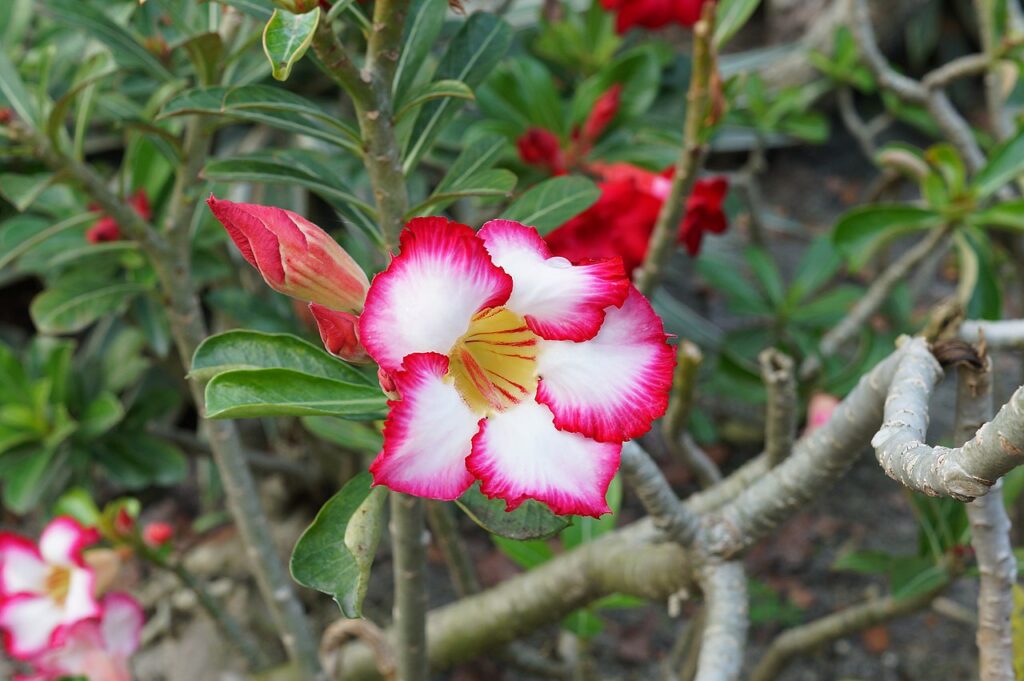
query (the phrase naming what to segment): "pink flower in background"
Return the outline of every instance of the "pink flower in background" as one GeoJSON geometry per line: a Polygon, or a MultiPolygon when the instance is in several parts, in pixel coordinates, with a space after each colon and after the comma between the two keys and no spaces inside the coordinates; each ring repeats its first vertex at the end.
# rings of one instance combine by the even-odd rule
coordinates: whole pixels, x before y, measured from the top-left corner
{"type": "Polygon", "coordinates": [[[485,496],[503,499],[510,511],[527,499],[542,501],[558,513],[597,516],[608,511],[604,493],[618,466],[622,441],[643,434],[666,408],[674,361],[661,322],[645,298],[630,286],[618,258],[575,265],[552,254],[534,229],[505,219],[488,222],[479,232],[442,218],[422,218],[411,221],[401,236],[401,253],[373,281],[359,325],[360,339],[396,394],[384,431],[384,449],[370,468],[376,483],[401,492],[434,499],[456,499],[478,479],[485,496]]]}
{"type": "MultiPolygon", "coordinates": [[[[104,215],[86,231],[86,239],[91,243],[118,241],[122,238],[120,227],[113,217],[104,215]]],[[[140,189],[133,194],[128,203],[142,218],[148,221],[153,217],[146,190],[140,189]]],[[[93,211],[99,207],[91,207],[93,211]]]]}
{"type": "Polygon", "coordinates": [[[543,168],[553,175],[562,175],[566,173],[564,156],[559,138],[551,131],[541,128],[529,128],[517,141],[517,146],[520,158],[525,163],[543,168]]]}
{"type": "Polygon", "coordinates": [[[207,202],[215,217],[221,222],[245,259],[258,270],[270,288],[297,299],[316,303],[336,311],[355,312],[361,310],[369,284],[367,277],[359,266],[337,242],[319,227],[293,212],[274,207],[236,203],[211,196],[207,202]]]}
{"type": "Polygon", "coordinates": [[[43,653],[32,660],[36,674],[27,678],[33,681],[54,681],[69,677],[83,677],[91,681],[132,681],[128,663],[131,656],[139,648],[141,631],[144,623],[144,613],[138,602],[128,594],[111,593],[102,598],[100,616],[81,621],[69,627],[61,645],[43,653]]]}
{"type": "Polygon", "coordinates": [[[615,84],[602,94],[597,100],[593,108],[585,121],[579,137],[579,144],[586,152],[599,139],[611,124],[617,115],[620,107],[622,88],[622,84],[615,84]]]}
{"type": "Polygon", "coordinates": [[[164,545],[172,539],[174,534],[174,529],[170,524],[163,522],[155,522],[147,524],[143,531],[143,538],[146,543],[153,547],[158,547],[164,545]]]}
{"type": "Polygon", "coordinates": [[[828,393],[816,392],[811,397],[808,402],[807,413],[807,420],[804,434],[808,434],[824,425],[830,419],[835,408],[839,405],[841,400],[837,397],[828,393]]]}
{"type": "Polygon", "coordinates": [[[5,649],[13,657],[24,660],[34,657],[52,646],[60,644],[67,629],[76,623],[99,614],[100,609],[94,595],[95,575],[82,558],[83,548],[97,541],[98,535],[94,530],[86,529],[71,517],[57,517],[43,530],[38,546],[28,539],[9,533],[0,533],[0,628],[3,632],[5,649]]]}
{"type": "Polygon", "coordinates": [[[602,7],[616,14],[616,31],[621,34],[635,27],[658,29],[673,24],[692,26],[699,20],[703,0],[601,0],[602,7]]]}

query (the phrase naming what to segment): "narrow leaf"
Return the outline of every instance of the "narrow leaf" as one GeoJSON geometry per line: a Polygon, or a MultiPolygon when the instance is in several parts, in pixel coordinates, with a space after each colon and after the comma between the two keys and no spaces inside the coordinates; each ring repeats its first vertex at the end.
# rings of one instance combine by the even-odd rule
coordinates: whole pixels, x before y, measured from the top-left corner
{"type": "Polygon", "coordinates": [[[287,80],[294,65],[308,50],[320,17],[320,8],[316,7],[313,11],[296,15],[281,9],[276,9],[265,27],[263,34],[263,47],[271,65],[273,78],[282,81],[287,80]]]}
{"type": "Polygon", "coordinates": [[[850,258],[850,268],[856,271],[861,268],[883,244],[896,237],[909,232],[936,227],[941,223],[942,219],[940,215],[929,209],[903,204],[875,204],[854,209],[842,216],[836,225],[833,234],[833,243],[850,258]]]}
{"type": "Polygon", "coordinates": [[[386,410],[386,398],[379,388],[315,376],[288,369],[261,369],[257,370],[234,370],[218,374],[206,385],[206,418],[250,418],[268,416],[294,416],[327,415],[355,418],[381,418],[386,410]]]}
{"type": "Polygon", "coordinates": [[[978,194],[982,198],[989,196],[1017,177],[1024,173],[1024,129],[1017,135],[998,146],[991,154],[987,163],[977,174],[972,183],[978,194]]]}
{"type": "Polygon", "coordinates": [[[535,227],[543,236],[593,205],[600,197],[600,189],[589,179],[579,176],[564,176],[552,178],[540,183],[526,192],[507,209],[503,215],[506,219],[515,220],[527,225],[535,227]]]}
{"type": "Polygon", "coordinates": [[[87,289],[77,286],[50,289],[37,296],[30,305],[30,314],[38,330],[43,333],[55,334],[66,333],[75,333],[84,329],[104,315],[123,309],[134,296],[145,291],[146,287],[139,283],[123,283],[111,282],[87,289]]]}

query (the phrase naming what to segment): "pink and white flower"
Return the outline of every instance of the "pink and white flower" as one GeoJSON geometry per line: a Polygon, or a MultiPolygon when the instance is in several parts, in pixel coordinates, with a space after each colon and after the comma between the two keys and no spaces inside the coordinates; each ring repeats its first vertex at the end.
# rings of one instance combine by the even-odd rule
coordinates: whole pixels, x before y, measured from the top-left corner
{"type": "Polygon", "coordinates": [[[83,677],[92,681],[132,681],[128,663],[130,657],[139,648],[141,632],[144,622],[144,614],[140,605],[132,596],[122,593],[109,593],[102,599],[100,617],[81,621],[68,628],[62,644],[58,647],[47,651],[32,660],[35,674],[28,678],[34,681],[54,681],[68,677],[83,677]]]}
{"type": "Polygon", "coordinates": [[[359,323],[359,338],[397,391],[384,430],[384,449],[371,466],[376,484],[417,496],[448,500],[457,498],[479,478],[483,494],[504,500],[510,511],[529,498],[545,503],[557,513],[598,516],[609,511],[605,501],[606,490],[619,465],[621,442],[644,433],[667,406],[674,360],[661,323],[646,299],[629,284],[619,258],[575,264],[551,254],[536,230],[514,222],[496,219],[475,234],[471,228],[436,217],[412,220],[401,236],[401,253],[372,282],[359,323]]]}
{"type": "Polygon", "coordinates": [[[28,539],[9,533],[0,533],[0,629],[3,633],[5,649],[13,657],[24,660],[34,657],[50,647],[60,644],[67,629],[76,623],[99,614],[100,609],[94,595],[95,575],[83,560],[82,549],[98,540],[98,535],[94,530],[86,529],[71,517],[57,517],[43,530],[38,546],[28,539]]]}

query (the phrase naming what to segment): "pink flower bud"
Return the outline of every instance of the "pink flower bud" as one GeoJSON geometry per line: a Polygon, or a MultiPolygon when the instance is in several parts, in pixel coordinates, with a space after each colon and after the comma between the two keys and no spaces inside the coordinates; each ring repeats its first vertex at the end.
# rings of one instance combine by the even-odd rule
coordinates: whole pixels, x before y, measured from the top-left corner
{"type": "Polygon", "coordinates": [[[582,134],[582,139],[587,146],[591,145],[600,137],[615,118],[619,110],[622,88],[622,84],[615,84],[599,96],[584,124],[582,134]]]}
{"type": "Polygon", "coordinates": [[[378,368],[378,379],[383,392],[391,400],[396,400],[400,398],[397,385],[391,373],[387,372],[382,368],[378,368]]]}
{"type": "Polygon", "coordinates": [[[124,507],[118,509],[113,523],[115,532],[122,537],[128,537],[134,531],[135,525],[135,520],[124,507]]]}
{"type": "Polygon", "coordinates": [[[349,362],[356,363],[365,363],[370,361],[366,350],[360,342],[357,329],[358,317],[348,313],[337,311],[315,303],[311,303],[309,309],[315,320],[324,346],[331,353],[349,362]]]}
{"type": "Polygon", "coordinates": [[[547,168],[553,175],[560,175],[565,174],[565,161],[558,137],[551,131],[541,128],[531,128],[517,139],[517,147],[521,160],[528,164],[547,168]]]}
{"type": "Polygon", "coordinates": [[[170,524],[162,522],[154,522],[147,525],[143,532],[143,538],[146,543],[153,547],[158,547],[168,542],[172,537],[174,533],[172,526],[170,524]]]}
{"type": "Polygon", "coordinates": [[[819,428],[827,423],[831,417],[833,412],[840,402],[839,398],[833,395],[821,392],[817,392],[812,395],[809,400],[807,410],[807,422],[804,434],[808,434],[819,428]]]}
{"type": "Polygon", "coordinates": [[[267,284],[275,290],[295,298],[320,304],[334,310],[359,313],[362,309],[369,283],[366,274],[336,241],[320,228],[295,213],[275,207],[236,203],[211,197],[207,202],[216,218],[222,223],[245,259],[259,270],[267,284]]]}

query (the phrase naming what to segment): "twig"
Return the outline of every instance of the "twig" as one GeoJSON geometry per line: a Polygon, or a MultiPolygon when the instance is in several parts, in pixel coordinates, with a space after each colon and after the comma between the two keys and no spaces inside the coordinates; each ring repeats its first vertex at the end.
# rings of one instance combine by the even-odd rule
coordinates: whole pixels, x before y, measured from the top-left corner
{"type": "Polygon", "coordinates": [[[712,74],[715,64],[713,55],[714,3],[705,2],[701,18],[694,27],[691,78],[688,94],[682,146],[677,160],[669,194],[662,206],[650,239],[644,263],[637,270],[634,278],[637,288],[648,297],[655,289],[677,241],[678,227],[685,213],[685,204],[695,182],[705,153],[703,133],[709,108],[712,74]]]}
{"type": "Polygon", "coordinates": [[[394,559],[394,608],[393,613],[398,676],[396,681],[426,681],[428,677],[427,649],[425,619],[427,607],[425,573],[425,549],[423,541],[424,525],[424,503],[422,499],[398,493],[393,491],[390,495],[391,525],[394,559]]]}
{"type": "Polygon", "coordinates": [[[786,458],[792,450],[795,439],[797,423],[797,396],[794,363],[790,357],[772,348],[763,351],[759,356],[762,378],[765,384],[767,393],[765,437],[765,453],[770,466],[775,466],[786,458]]]}
{"type": "Polygon", "coordinates": [[[1024,461],[1024,387],[1017,390],[992,421],[983,426],[972,439],[959,448],[931,447],[924,443],[929,417],[929,400],[935,384],[942,375],[941,368],[923,340],[914,338],[905,344],[905,355],[895,374],[885,406],[885,421],[872,440],[878,460],[887,474],[908,488],[933,496],[949,496],[966,502],[985,495],[998,479],[1024,461]]]}
{"type": "MultiPolygon", "coordinates": [[[[295,660],[312,679],[324,679],[310,626],[271,537],[268,524],[235,424],[229,421],[216,420],[204,422],[213,456],[225,488],[228,505],[248,554],[254,575],[291,659],[295,660]]],[[[104,211],[115,219],[128,236],[138,241],[150,260],[165,298],[166,310],[180,360],[187,372],[196,348],[208,335],[197,292],[193,287],[187,250],[176,248],[152,226],[116,196],[91,167],[56,152],[45,137],[34,131],[27,131],[27,135],[44,161],[54,169],[64,173],[81,186],[104,211]]],[[[191,380],[190,391],[197,409],[202,413],[205,403],[202,384],[191,380]]],[[[187,230],[188,224],[184,219],[175,219],[173,230],[187,230]]],[[[180,213],[184,213],[185,202],[178,204],[180,213]]],[[[188,240],[174,239],[179,244],[188,240]]],[[[190,166],[187,162],[180,170],[190,166]]]]}
{"type": "Polygon", "coordinates": [[[701,567],[699,579],[705,598],[706,620],[702,636],[696,681],[733,681],[739,677],[743,661],[743,654],[749,622],[748,615],[747,582],[742,562],[737,560],[724,562],[711,561],[701,567]]]}
{"type": "Polygon", "coordinates": [[[653,460],[635,441],[628,441],[623,446],[622,453],[621,472],[634,489],[646,509],[653,519],[655,525],[675,541],[684,546],[692,545],[697,535],[700,521],[699,517],[682,504],[653,460]]]}
{"type": "MultiPolygon", "coordinates": [[[[365,644],[368,649],[372,650],[377,670],[384,681],[395,681],[396,677],[395,655],[385,632],[368,620],[362,619],[336,621],[327,627],[321,639],[320,656],[326,660],[336,662],[337,658],[332,654],[352,638],[356,638],[365,644]]],[[[333,677],[336,673],[335,664],[328,662],[327,667],[328,672],[333,677]]]]}
{"type": "Polygon", "coordinates": [[[974,343],[983,338],[987,347],[991,349],[1024,349],[1024,320],[1004,320],[1000,321],[965,321],[960,328],[960,338],[968,342],[974,343]]]}
{"type": "MultiPolygon", "coordinates": [[[[989,493],[966,505],[966,509],[971,528],[972,541],[980,575],[977,639],[979,654],[979,676],[982,681],[1013,681],[1015,677],[1013,640],[1012,636],[1013,590],[1017,573],[1017,566],[1010,540],[1010,521],[1004,506],[1001,481],[997,481],[989,493]]],[[[991,360],[983,355],[983,368],[979,370],[967,365],[961,365],[958,370],[957,413],[955,429],[955,442],[967,443],[992,415],[991,360]]]]}
{"type": "Polygon", "coordinates": [[[434,538],[444,556],[456,593],[460,598],[480,592],[480,584],[467,549],[463,542],[457,526],[455,516],[450,505],[443,502],[427,502],[426,512],[429,525],[434,538]]]}
{"type": "Polygon", "coordinates": [[[698,370],[703,357],[699,347],[689,340],[681,339],[678,345],[676,367],[674,375],[672,397],[661,426],[666,445],[673,457],[683,462],[694,474],[703,488],[709,487],[721,480],[721,474],[717,466],[686,432],[686,427],[692,407],[698,370]]]}
{"type": "Polygon", "coordinates": [[[946,63],[930,72],[923,77],[921,83],[924,88],[931,90],[947,87],[955,81],[964,78],[979,75],[986,72],[990,64],[990,57],[985,54],[971,54],[959,57],[946,63]]]}
{"type": "Polygon", "coordinates": [[[877,146],[874,139],[880,131],[874,129],[862,119],[856,108],[852,88],[847,85],[841,85],[837,91],[836,99],[841,119],[848,132],[854,137],[864,155],[870,160],[874,161],[877,151],[877,146]]]}
{"type": "Polygon", "coordinates": [[[804,625],[787,630],[773,640],[770,646],[749,677],[749,681],[775,681],[794,657],[810,652],[828,642],[843,638],[859,631],[914,613],[927,607],[951,583],[948,579],[931,589],[907,598],[886,597],[846,608],[804,625]]]}
{"type": "MultiPolygon", "coordinates": [[[[991,0],[975,0],[974,4],[979,25],[979,31],[985,56],[985,82],[986,102],[991,129],[997,140],[1005,140],[1013,134],[1014,128],[1012,118],[1006,108],[1006,104],[998,71],[999,67],[998,54],[1000,47],[996,39],[994,22],[996,4],[991,0]]],[[[1018,3],[1007,3],[1009,12],[1020,11],[1018,3]]]]}
{"type": "Polygon", "coordinates": [[[854,305],[843,319],[822,337],[818,350],[818,355],[810,355],[802,363],[799,373],[801,379],[806,381],[816,376],[821,369],[823,358],[832,356],[861,331],[864,325],[883,304],[897,284],[909,275],[917,266],[934,252],[944,246],[945,238],[949,233],[950,227],[933,229],[922,239],[898,258],[876,277],[865,293],[854,305]]]}

